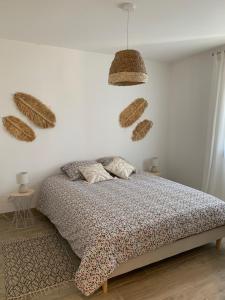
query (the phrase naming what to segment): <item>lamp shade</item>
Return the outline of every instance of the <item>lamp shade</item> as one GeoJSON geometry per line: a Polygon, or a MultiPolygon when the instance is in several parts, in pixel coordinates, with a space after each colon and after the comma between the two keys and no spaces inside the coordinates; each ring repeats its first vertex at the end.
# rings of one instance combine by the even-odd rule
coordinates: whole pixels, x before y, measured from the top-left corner
{"type": "Polygon", "coordinates": [[[28,174],[27,172],[22,172],[18,174],[17,174],[16,178],[17,180],[17,184],[27,184],[29,183],[29,179],[28,174]]]}
{"type": "Polygon", "coordinates": [[[153,157],[152,162],[152,166],[155,167],[159,167],[159,158],[157,157],[153,157]]]}
{"type": "Polygon", "coordinates": [[[148,76],[146,70],[145,65],[140,53],[138,51],[134,50],[124,50],[117,52],[113,61],[110,68],[108,81],[110,85],[125,86],[136,85],[146,83],[148,79],[148,76]]]}

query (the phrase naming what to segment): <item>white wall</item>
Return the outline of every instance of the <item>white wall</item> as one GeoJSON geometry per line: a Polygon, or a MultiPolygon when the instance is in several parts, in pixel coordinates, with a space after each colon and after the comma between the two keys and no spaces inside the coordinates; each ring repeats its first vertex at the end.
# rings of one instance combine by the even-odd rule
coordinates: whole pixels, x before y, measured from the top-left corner
{"type": "Polygon", "coordinates": [[[106,55],[25,43],[5,40],[0,40],[0,107],[1,117],[7,115],[16,115],[33,127],[37,135],[36,141],[29,143],[19,141],[9,135],[1,125],[0,130],[0,212],[13,209],[6,200],[8,193],[16,189],[15,177],[16,173],[27,170],[30,174],[31,184],[36,186],[47,176],[58,171],[60,166],[69,161],[84,159],[90,159],[112,154],[124,156],[140,169],[146,159],[156,155],[160,156],[162,173],[166,173],[168,109],[168,89],[169,69],[168,65],[155,62],[146,62],[147,69],[150,76],[149,84],[130,87],[114,87],[107,84],[108,71],[113,57],[106,55]],[[32,94],[51,107],[58,118],[55,129],[42,130],[35,127],[17,110],[12,98],[12,94],[19,91],[32,94]],[[143,97],[150,100],[150,104],[143,117],[147,117],[154,121],[154,127],[144,140],[137,142],[132,142],[130,138],[132,129],[121,129],[118,123],[118,116],[122,109],[137,97],[143,97]]]}
{"type": "Polygon", "coordinates": [[[212,61],[210,53],[206,52],[173,64],[171,68],[169,116],[168,155],[168,178],[196,188],[201,188],[203,167],[205,155],[207,128],[207,124],[209,100],[209,95],[212,67],[212,61]]]}

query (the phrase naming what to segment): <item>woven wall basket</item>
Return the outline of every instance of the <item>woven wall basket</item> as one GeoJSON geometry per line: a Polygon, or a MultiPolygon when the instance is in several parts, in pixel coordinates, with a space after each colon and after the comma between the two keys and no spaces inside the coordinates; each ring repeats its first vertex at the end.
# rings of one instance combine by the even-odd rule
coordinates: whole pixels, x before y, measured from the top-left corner
{"type": "Polygon", "coordinates": [[[139,119],[147,107],[148,106],[148,102],[144,99],[142,98],[138,98],[135,100],[129,105],[120,113],[119,120],[121,127],[129,127],[139,119]]]}
{"type": "Polygon", "coordinates": [[[132,136],[132,141],[138,141],[144,138],[152,127],[153,127],[153,122],[149,120],[145,119],[145,120],[137,124],[137,125],[133,131],[132,136]]]}
{"type": "Polygon", "coordinates": [[[142,84],[147,82],[148,78],[144,62],[139,52],[135,50],[124,50],[117,52],[113,61],[110,68],[109,74],[109,78],[108,80],[109,84],[121,86],[126,86],[142,84]]]}
{"type": "Polygon", "coordinates": [[[22,141],[31,142],[36,138],[34,137],[36,137],[34,132],[28,125],[18,118],[14,116],[7,116],[2,118],[3,124],[7,131],[17,139],[22,141]]]}
{"type": "Polygon", "coordinates": [[[34,97],[28,94],[22,93],[15,93],[14,95],[14,99],[17,106],[20,111],[36,125],[41,128],[51,128],[55,126],[56,118],[54,113],[44,104],[40,101],[34,97]]]}

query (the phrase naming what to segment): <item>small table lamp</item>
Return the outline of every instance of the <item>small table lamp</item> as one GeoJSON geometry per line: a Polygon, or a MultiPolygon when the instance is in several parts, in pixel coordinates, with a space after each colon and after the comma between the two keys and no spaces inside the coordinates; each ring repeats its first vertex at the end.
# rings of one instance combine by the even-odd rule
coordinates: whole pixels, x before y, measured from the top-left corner
{"type": "Polygon", "coordinates": [[[21,185],[19,187],[19,193],[24,193],[28,192],[28,189],[27,184],[29,183],[29,179],[28,174],[27,172],[22,172],[16,175],[17,183],[17,184],[21,185]]]}
{"type": "Polygon", "coordinates": [[[152,160],[152,165],[151,172],[154,173],[160,172],[159,171],[159,158],[157,157],[153,157],[152,160]]]}

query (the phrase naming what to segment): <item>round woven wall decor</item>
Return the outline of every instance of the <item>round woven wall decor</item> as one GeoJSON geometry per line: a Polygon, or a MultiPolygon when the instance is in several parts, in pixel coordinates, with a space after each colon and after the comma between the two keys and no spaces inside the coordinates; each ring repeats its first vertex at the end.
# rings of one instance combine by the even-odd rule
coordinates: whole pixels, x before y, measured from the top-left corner
{"type": "Polygon", "coordinates": [[[146,83],[148,79],[148,76],[146,70],[145,65],[140,53],[138,51],[134,50],[124,50],[117,52],[113,61],[110,68],[108,81],[110,85],[125,86],[136,85],[146,83]]]}

